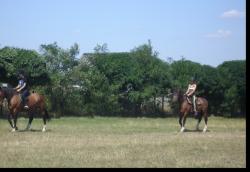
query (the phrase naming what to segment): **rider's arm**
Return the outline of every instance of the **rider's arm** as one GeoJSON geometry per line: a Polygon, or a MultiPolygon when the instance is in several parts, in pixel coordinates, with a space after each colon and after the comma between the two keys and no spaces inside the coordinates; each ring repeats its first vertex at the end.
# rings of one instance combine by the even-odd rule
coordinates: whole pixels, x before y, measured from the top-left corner
{"type": "Polygon", "coordinates": [[[22,86],[22,82],[23,81],[19,80],[18,85],[13,89],[17,90],[22,86]]]}
{"type": "Polygon", "coordinates": [[[189,84],[188,87],[188,88],[185,94],[186,95],[187,95],[190,89],[189,90],[190,86],[189,84]]]}
{"type": "Polygon", "coordinates": [[[18,84],[14,89],[16,90],[20,88],[20,84],[18,84]]]}
{"type": "Polygon", "coordinates": [[[21,87],[16,91],[19,92],[26,86],[26,83],[24,82],[22,87],[21,87]]]}

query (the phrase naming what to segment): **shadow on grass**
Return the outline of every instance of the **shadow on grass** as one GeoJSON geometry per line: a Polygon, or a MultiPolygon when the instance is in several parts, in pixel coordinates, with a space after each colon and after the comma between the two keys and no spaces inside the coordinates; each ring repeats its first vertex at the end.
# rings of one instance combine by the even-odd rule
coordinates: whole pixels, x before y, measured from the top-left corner
{"type": "MultiPolygon", "coordinates": [[[[21,130],[17,130],[17,132],[42,132],[42,130],[40,129],[32,129],[28,130],[25,129],[21,130]]],[[[45,132],[50,132],[53,130],[50,129],[48,129],[44,132],[47,133],[45,132]]]]}
{"type": "MultiPolygon", "coordinates": [[[[184,132],[203,132],[203,130],[199,129],[200,130],[192,129],[185,129],[184,132]]],[[[210,130],[206,130],[206,132],[210,132],[210,130]]]]}

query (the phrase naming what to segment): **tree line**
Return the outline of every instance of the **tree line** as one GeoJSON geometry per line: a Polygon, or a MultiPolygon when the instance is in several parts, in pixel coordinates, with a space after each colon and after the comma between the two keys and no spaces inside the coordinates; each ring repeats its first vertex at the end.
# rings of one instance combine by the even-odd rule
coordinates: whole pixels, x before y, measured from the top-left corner
{"type": "MultiPolygon", "coordinates": [[[[240,60],[226,61],[216,67],[212,67],[208,65],[202,65],[184,58],[176,61],[172,59],[165,61],[161,60],[149,41],[148,43],[136,47],[129,52],[114,53],[109,51],[106,44],[96,46],[93,53],[84,53],[78,59],[79,51],[79,45],[76,43],[67,49],[60,48],[57,43],[47,44],[42,44],[39,51],[23,49],[14,47],[4,47],[0,49],[0,83],[8,83],[14,86],[17,85],[17,75],[19,70],[24,70],[28,78],[28,82],[31,89],[45,95],[50,111],[55,117],[72,115],[83,116],[92,116],[96,115],[107,116],[128,116],[151,115],[151,116],[164,115],[163,111],[155,106],[155,102],[156,98],[161,97],[163,98],[175,89],[186,90],[191,77],[196,77],[198,84],[197,95],[204,97],[209,101],[209,114],[228,116],[244,116],[246,112],[246,60],[240,60]],[[150,108],[146,112],[142,111],[142,104],[150,108]]],[[[172,108],[177,108],[173,103],[172,108]]]]}

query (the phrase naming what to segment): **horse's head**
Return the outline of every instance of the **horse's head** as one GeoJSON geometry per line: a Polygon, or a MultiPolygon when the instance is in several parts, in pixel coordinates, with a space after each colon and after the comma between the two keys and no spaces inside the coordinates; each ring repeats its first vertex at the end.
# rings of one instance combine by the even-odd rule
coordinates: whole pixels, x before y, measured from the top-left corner
{"type": "Polygon", "coordinates": [[[168,99],[169,97],[171,101],[172,102],[176,102],[178,99],[178,95],[176,91],[177,90],[172,90],[172,88],[169,94],[167,94],[168,99]]]}
{"type": "Polygon", "coordinates": [[[12,98],[11,97],[15,92],[16,91],[12,88],[4,87],[0,87],[0,104],[1,106],[5,98],[8,99],[12,98]]]}
{"type": "Polygon", "coordinates": [[[176,91],[174,91],[172,96],[172,100],[173,102],[177,102],[178,101],[179,93],[176,91]]]}
{"type": "Polygon", "coordinates": [[[175,102],[173,103],[177,102],[181,102],[183,99],[183,94],[181,90],[177,89],[173,91],[172,96],[172,102],[175,102]]]}

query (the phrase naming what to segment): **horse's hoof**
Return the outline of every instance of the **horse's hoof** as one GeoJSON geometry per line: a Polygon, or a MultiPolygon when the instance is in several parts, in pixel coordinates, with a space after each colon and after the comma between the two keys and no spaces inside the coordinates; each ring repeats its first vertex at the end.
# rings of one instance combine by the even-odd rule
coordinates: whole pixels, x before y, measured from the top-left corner
{"type": "Polygon", "coordinates": [[[181,133],[184,132],[185,128],[183,126],[180,131],[181,133]]]}
{"type": "Polygon", "coordinates": [[[16,130],[14,127],[11,131],[11,132],[15,132],[16,130]]]}
{"type": "Polygon", "coordinates": [[[44,128],[43,127],[42,132],[45,132],[47,130],[44,128]]]}
{"type": "Polygon", "coordinates": [[[205,126],[203,130],[203,132],[204,134],[207,130],[207,126],[205,126]]]}
{"type": "Polygon", "coordinates": [[[30,128],[25,128],[25,131],[30,131],[32,129],[30,128]]]}
{"type": "Polygon", "coordinates": [[[31,125],[28,124],[25,129],[26,131],[31,130],[31,125]]]}

